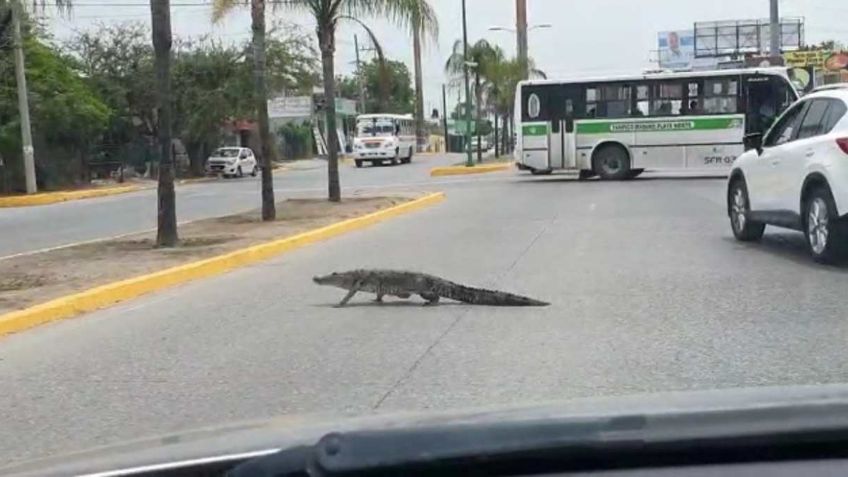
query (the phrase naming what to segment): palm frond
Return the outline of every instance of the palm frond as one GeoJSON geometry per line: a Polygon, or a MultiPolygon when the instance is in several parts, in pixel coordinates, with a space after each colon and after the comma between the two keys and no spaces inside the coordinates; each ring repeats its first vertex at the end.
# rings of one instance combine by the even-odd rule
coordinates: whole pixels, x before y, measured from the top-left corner
{"type": "Polygon", "coordinates": [[[212,22],[216,23],[238,6],[247,5],[249,1],[243,0],[213,0],[212,7],[212,22]]]}

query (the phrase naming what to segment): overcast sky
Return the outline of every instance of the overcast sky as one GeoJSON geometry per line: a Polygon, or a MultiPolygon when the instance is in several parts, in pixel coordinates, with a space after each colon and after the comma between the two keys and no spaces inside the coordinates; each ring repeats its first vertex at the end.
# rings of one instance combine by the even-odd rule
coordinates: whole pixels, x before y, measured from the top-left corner
{"type": "MultiPolygon", "coordinates": [[[[533,31],[530,35],[529,50],[538,67],[553,77],[606,73],[635,73],[650,65],[655,53],[658,31],[691,29],[694,21],[764,18],[768,17],[769,0],[528,0],[529,24],[550,23],[552,28],[533,31]]],[[[441,104],[441,84],[446,81],[442,68],[455,40],[462,37],[461,0],[430,0],[438,16],[441,32],[437,42],[426,47],[423,63],[425,86],[425,105],[428,111],[441,104]]],[[[227,41],[242,41],[249,38],[250,13],[246,7],[234,12],[215,26],[210,21],[211,7],[196,4],[209,0],[172,0],[172,23],[174,34],[182,37],[206,34],[227,41]]],[[[149,4],[139,0],[75,0],[74,14],[69,20],[51,15],[50,24],[57,39],[67,38],[75,30],[91,28],[98,22],[113,23],[131,21],[150,22],[149,4]],[[137,1],[139,6],[124,6],[137,1]],[[122,6],[107,6],[118,3],[122,6]]],[[[806,23],[806,42],[812,44],[829,38],[848,43],[848,3],[844,0],[781,0],[781,16],[804,16],[806,23]]],[[[489,27],[498,25],[515,27],[514,0],[467,0],[469,41],[485,38],[501,46],[511,56],[515,51],[515,37],[512,33],[488,31],[489,27]]],[[[412,72],[412,47],[407,32],[378,19],[368,19],[390,58],[405,61],[412,72]]],[[[358,33],[361,40],[366,35],[356,25],[345,24],[337,35],[336,73],[351,73],[354,68],[353,36],[358,33]]],[[[282,10],[269,14],[300,25],[308,32],[314,32],[314,22],[304,15],[294,15],[282,10]]],[[[452,92],[450,101],[455,101],[456,94],[452,92]]]]}

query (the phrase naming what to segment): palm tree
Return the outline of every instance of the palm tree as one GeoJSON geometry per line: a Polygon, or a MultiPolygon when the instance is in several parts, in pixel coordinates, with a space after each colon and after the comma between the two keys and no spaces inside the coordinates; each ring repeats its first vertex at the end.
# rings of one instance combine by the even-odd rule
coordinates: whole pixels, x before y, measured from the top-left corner
{"type": "Polygon", "coordinates": [[[467,62],[475,75],[473,88],[476,110],[476,126],[478,146],[477,150],[478,156],[478,162],[482,162],[481,137],[481,119],[485,92],[488,87],[487,82],[494,73],[497,64],[503,61],[504,53],[498,46],[490,44],[486,39],[482,39],[468,47],[468,54],[467,59],[464,53],[464,45],[462,40],[457,40],[454,45],[453,52],[448,59],[445,66],[445,71],[451,79],[451,84],[456,87],[461,81],[465,65],[467,62]]]}
{"type": "Polygon", "coordinates": [[[164,247],[174,247],[178,241],[175,199],[173,149],[171,137],[171,86],[170,69],[172,38],[170,18],[170,0],[151,0],[152,39],[154,48],[156,85],[157,119],[158,123],[157,128],[160,151],[158,179],[157,246],[164,247]]]}
{"type": "Polygon", "coordinates": [[[279,8],[308,13],[313,16],[317,24],[316,32],[322,59],[327,137],[328,161],[328,192],[330,201],[341,201],[341,194],[338,171],[338,139],[336,135],[334,54],[336,29],[340,21],[348,20],[360,23],[373,39],[373,32],[358,18],[367,16],[372,17],[386,18],[402,27],[410,24],[418,16],[418,23],[426,30],[432,30],[436,22],[435,14],[426,0],[287,0],[278,4],[279,8]]]}
{"type": "MultiPolygon", "coordinates": [[[[262,221],[274,221],[276,215],[271,156],[272,152],[269,119],[267,103],[266,68],[266,53],[265,49],[266,27],[265,13],[266,5],[265,0],[250,0],[253,62],[254,72],[255,104],[261,147],[260,155],[261,175],[262,221]]],[[[229,11],[243,0],[215,0],[213,4],[213,21],[218,21],[229,11]]]]}
{"type": "MultiPolygon", "coordinates": [[[[517,85],[524,78],[524,69],[520,59],[515,58],[501,60],[491,65],[487,72],[488,78],[486,96],[495,114],[495,130],[496,156],[498,147],[498,118],[503,120],[502,140],[508,137],[506,132],[508,121],[512,116],[517,85]]],[[[531,78],[545,78],[546,76],[544,72],[536,68],[532,59],[528,59],[528,70],[531,78]]],[[[503,141],[502,151],[506,153],[506,141],[503,141]]]]}
{"type": "MultiPolygon", "coordinates": [[[[424,122],[423,79],[423,75],[421,59],[421,52],[422,46],[421,37],[422,29],[429,27],[429,32],[434,40],[437,40],[438,34],[438,24],[433,14],[433,22],[429,25],[423,25],[421,22],[422,15],[416,15],[412,19],[411,26],[413,41],[414,68],[415,90],[415,112],[416,142],[420,146],[424,140],[425,131],[424,122]]],[[[422,0],[421,6],[426,8],[432,10],[426,0],[422,0]]]]}

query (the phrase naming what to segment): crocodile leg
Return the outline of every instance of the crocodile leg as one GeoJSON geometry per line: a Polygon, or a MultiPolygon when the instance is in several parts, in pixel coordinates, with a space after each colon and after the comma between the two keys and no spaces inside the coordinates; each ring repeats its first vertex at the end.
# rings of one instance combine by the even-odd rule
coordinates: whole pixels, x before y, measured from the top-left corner
{"type": "Polygon", "coordinates": [[[337,306],[338,307],[342,307],[346,305],[353,297],[359,290],[361,284],[357,283],[350,289],[350,290],[347,294],[337,306]]]}
{"type": "Polygon", "coordinates": [[[426,305],[424,306],[431,306],[436,305],[439,303],[440,297],[438,294],[432,293],[421,293],[420,296],[428,302],[424,304],[426,305]]]}

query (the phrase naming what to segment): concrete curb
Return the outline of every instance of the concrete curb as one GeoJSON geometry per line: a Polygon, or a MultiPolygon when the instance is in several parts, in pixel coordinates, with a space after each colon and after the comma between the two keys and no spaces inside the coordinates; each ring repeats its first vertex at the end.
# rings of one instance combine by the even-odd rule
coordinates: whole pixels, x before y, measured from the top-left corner
{"type": "Polygon", "coordinates": [[[20,195],[4,197],[0,197],[0,208],[43,205],[74,200],[106,196],[127,193],[142,190],[142,186],[122,186],[118,187],[99,188],[71,191],[40,193],[29,195],[20,195]]]}
{"type": "Polygon", "coordinates": [[[476,165],[472,167],[462,166],[456,166],[438,167],[431,169],[430,174],[432,177],[443,176],[458,175],[477,174],[501,171],[507,170],[513,167],[513,162],[503,163],[485,165],[476,165]]]}
{"type": "Polygon", "coordinates": [[[236,268],[252,264],[301,247],[375,224],[400,215],[418,210],[444,200],[444,193],[434,193],[418,199],[362,216],[342,221],[317,229],[285,238],[264,243],[225,254],[93,288],[82,292],[55,299],[29,308],[0,315],[0,336],[20,331],[53,321],[70,318],[79,314],[92,311],[189,281],[221,274],[236,268]]]}

